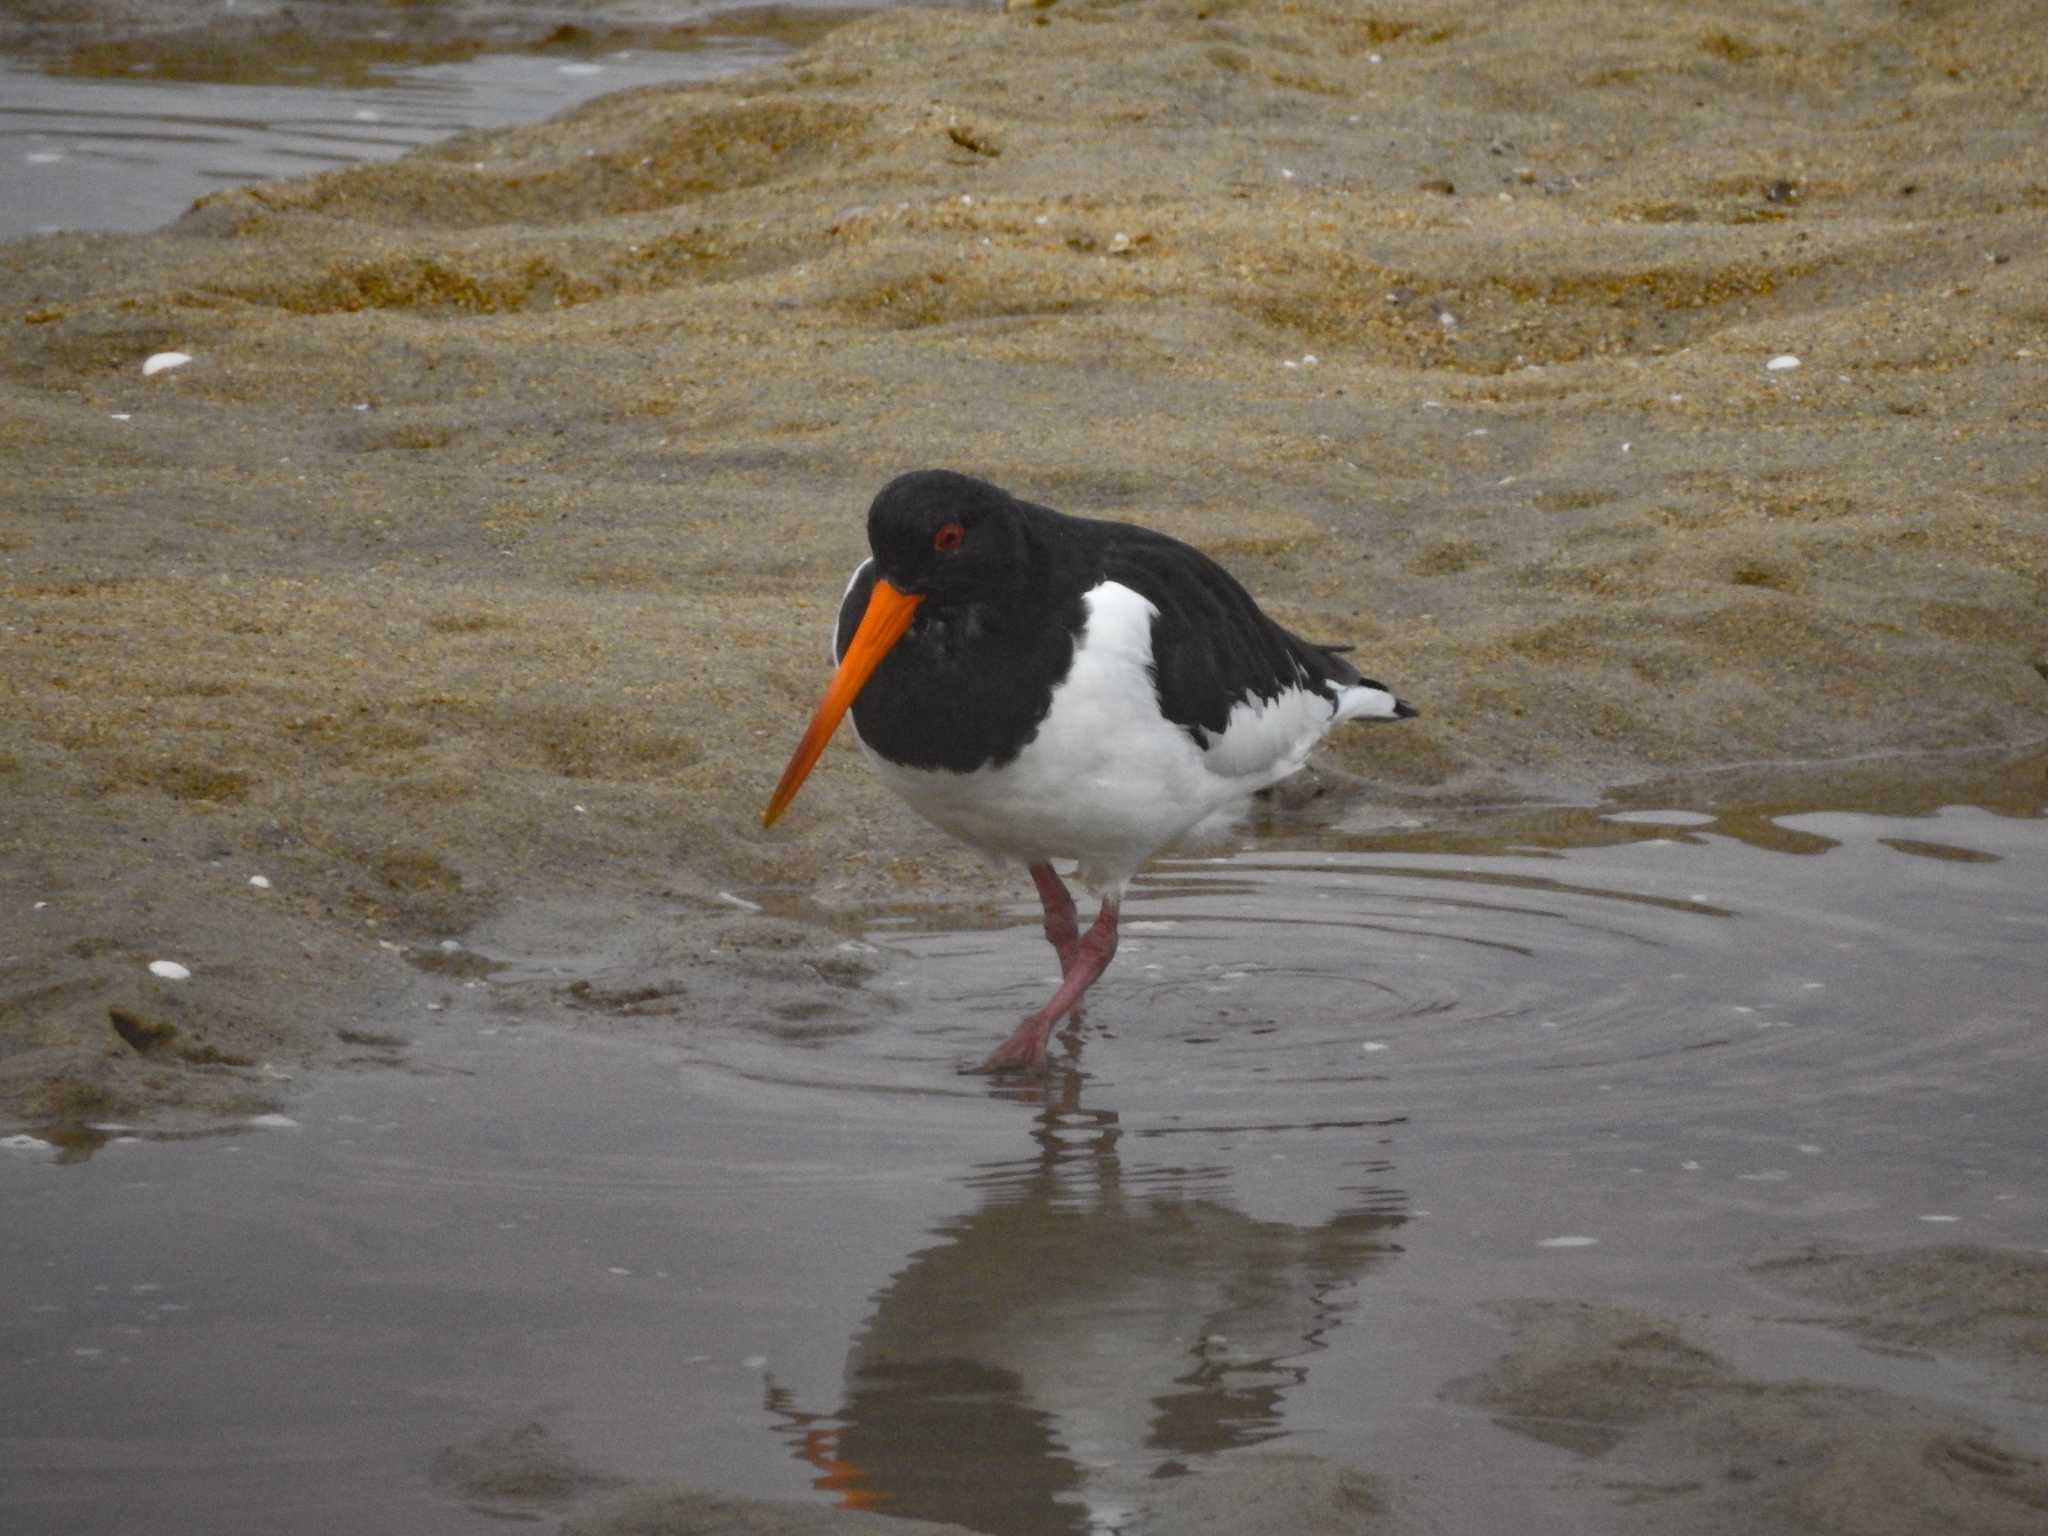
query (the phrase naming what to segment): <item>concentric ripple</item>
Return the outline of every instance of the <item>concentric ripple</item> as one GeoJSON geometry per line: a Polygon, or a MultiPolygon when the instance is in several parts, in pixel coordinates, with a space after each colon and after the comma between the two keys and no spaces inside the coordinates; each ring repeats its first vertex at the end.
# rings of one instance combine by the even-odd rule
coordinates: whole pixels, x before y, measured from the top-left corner
{"type": "MultiPolygon", "coordinates": [[[[2030,1049],[2048,983],[2048,823],[1954,808],[1930,818],[1815,813],[1775,823],[1807,856],[1763,852],[1682,812],[1614,819],[1626,836],[1605,846],[1479,854],[1302,849],[1163,863],[1138,881],[1125,905],[1120,954],[1057,1059],[1078,1076],[1082,1101],[1183,1126],[1199,1103],[1240,1124],[1355,1124],[1397,1117],[1471,1137],[1514,1136],[1598,1117],[1653,1126],[1793,1119],[1910,1076],[1919,1098],[1998,1089],[2006,1059],[2030,1049]]],[[[948,1070],[971,1063],[1052,990],[1058,972],[1031,905],[1016,906],[1014,925],[992,931],[871,933],[887,962],[873,985],[902,1001],[889,1023],[828,1053],[792,1053],[737,1032],[704,1041],[705,1066],[840,1089],[979,1095],[988,1085],[948,1070]]]]}

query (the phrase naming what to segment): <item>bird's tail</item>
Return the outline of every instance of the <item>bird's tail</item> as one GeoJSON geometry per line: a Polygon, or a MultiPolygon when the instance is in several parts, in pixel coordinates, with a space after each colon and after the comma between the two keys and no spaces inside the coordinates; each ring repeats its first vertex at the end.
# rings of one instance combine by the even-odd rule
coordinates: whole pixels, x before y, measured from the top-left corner
{"type": "Polygon", "coordinates": [[[1398,697],[1382,683],[1364,676],[1347,657],[1353,646],[1345,644],[1320,644],[1296,641],[1296,647],[1310,650],[1323,661],[1322,675],[1336,686],[1337,705],[1332,721],[1357,720],[1397,720],[1415,717],[1419,711],[1398,697]]]}
{"type": "Polygon", "coordinates": [[[1378,721],[1413,718],[1420,713],[1415,707],[1400,699],[1381,683],[1361,677],[1357,682],[1340,687],[1337,693],[1337,707],[1332,718],[1337,721],[1352,720],[1378,721]]]}

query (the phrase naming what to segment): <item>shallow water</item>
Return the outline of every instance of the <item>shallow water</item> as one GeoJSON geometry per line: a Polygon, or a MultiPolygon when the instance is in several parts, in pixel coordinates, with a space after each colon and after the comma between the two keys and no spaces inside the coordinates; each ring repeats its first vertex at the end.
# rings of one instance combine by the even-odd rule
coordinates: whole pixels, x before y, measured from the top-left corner
{"type": "Polygon", "coordinates": [[[757,66],[789,52],[790,23],[764,15],[751,33],[745,17],[725,18],[716,32],[669,35],[663,47],[517,47],[502,42],[408,46],[372,13],[355,39],[307,40],[281,57],[235,58],[141,41],[99,49],[81,64],[76,54],[0,58],[0,240],[61,229],[144,231],[173,221],[201,196],[239,184],[306,174],[361,160],[388,159],[462,131],[540,121],[600,95],[637,86],[709,79],[757,66]]]}
{"type": "Polygon", "coordinates": [[[1519,1295],[1587,1297],[1707,1320],[1712,1345],[1753,1375],[1886,1386],[1967,1409],[2039,1454],[2048,1408],[2003,1398],[1955,1361],[1881,1353],[1786,1317],[1741,1266],[1818,1243],[1869,1250],[1954,1242],[2048,1250],[2041,1028],[2048,983],[2048,819],[1951,805],[1930,814],[1693,815],[1682,809],[1522,816],[1509,834],[1412,838],[1337,827],[1228,859],[1163,864],[1131,896],[1124,946],[1077,1044],[1042,1087],[958,1075],[1052,985],[1052,963],[1027,906],[994,931],[872,930],[883,1024],[792,1041],[738,1021],[591,1031],[516,1004],[516,979],[473,988],[417,1046],[415,1071],[328,1077],[296,1103],[295,1124],[190,1140],[115,1139],[80,1161],[27,1137],[1,1155],[0,1528],[470,1531],[575,1508],[585,1474],[853,1504],[1010,1534],[1139,1528],[1156,1489],[1245,1445],[1300,1449],[1426,1484],[1446,1530],[1574,1529],[1547,1493],[1568,1458],[1438,1394],[1503,1347],[1484,1302],[1519,1295]],[[483,1476],[436,1454],[528,1423],[562,1461],[483,1476]]]}

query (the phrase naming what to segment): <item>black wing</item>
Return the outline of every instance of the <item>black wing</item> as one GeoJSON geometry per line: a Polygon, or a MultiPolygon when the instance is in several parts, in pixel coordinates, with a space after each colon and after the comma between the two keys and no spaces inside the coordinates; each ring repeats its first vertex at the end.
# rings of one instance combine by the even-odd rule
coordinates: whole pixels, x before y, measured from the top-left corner
{"type": "Polygon", "coordinates": [[[1224,730],[1233,707],[1246,700],[1272,701],[1288,690],[1306,689],[1334,700],[1337,688],[1366,681],[1345,658],[1295,636],[1265,614],[1239,582],[1206,555],[1170,537],[1129,525],[1103,524],[1114,532],[1103,541],[1103,575],[1141,593],[1159,610],[1153,621],[1154,681],[1164,716],[1189,732],[1199,747],[1224,730]]]}

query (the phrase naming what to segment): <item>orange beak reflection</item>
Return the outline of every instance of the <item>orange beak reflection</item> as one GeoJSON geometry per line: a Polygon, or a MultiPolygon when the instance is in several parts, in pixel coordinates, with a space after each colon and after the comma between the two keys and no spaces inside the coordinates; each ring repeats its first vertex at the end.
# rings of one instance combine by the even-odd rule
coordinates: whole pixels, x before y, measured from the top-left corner
{"type": "Polygon", "coordinates": [[[884,656],[906,631],[923,597],[903,593],[885,581],[877,578],[861,621],[846,649],[807,730],[795,750],[762,817],[763,827],[772,826],[789,804],[825,748],[837,726],[884,656]]]}

